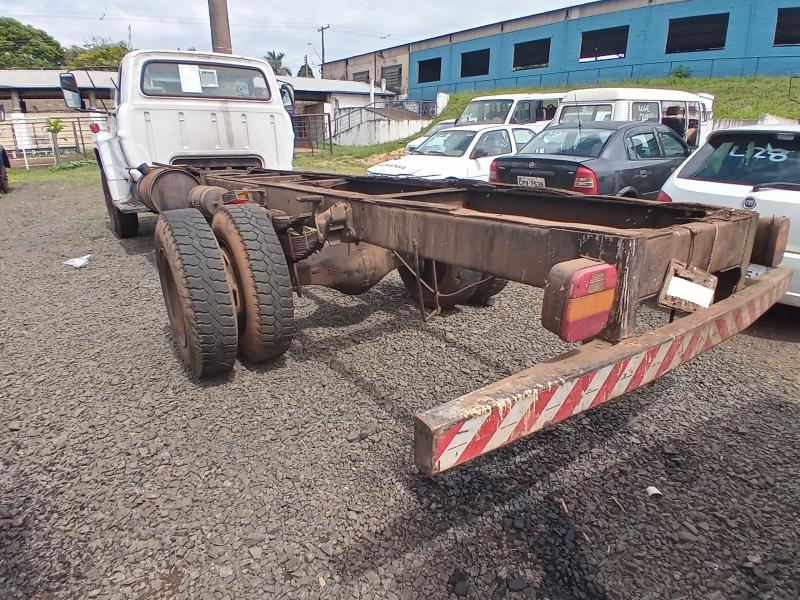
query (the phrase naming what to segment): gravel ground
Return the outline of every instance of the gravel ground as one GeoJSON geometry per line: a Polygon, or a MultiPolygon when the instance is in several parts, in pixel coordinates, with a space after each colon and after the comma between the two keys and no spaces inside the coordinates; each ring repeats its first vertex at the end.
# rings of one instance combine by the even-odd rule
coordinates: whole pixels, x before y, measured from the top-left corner
{"type": "MultiPolygon", "coordinates": [[[[493,308],[467,307],[422,325],[398,278],[392,276],[363,297],[350,298],[317,287],[296,303],[300,333],[285,358],[272,366],[253,370],[238,364],[231,376],[201,384],[187,378],[174,356],[152,254],[153,217],[145,218],[142,238],[120,242],[110,235],[98,185],[26,184],[0,200],[5,226],[0,249],[0,598],[419,598],[662,599],[797,598],[800,593],[800,367],[796,361],[800,330],[797,310],[776,308],[751,330],[648,387],[431,481],[416,475],[411,454],[412,415],[561,351],[560,343],[537,326],[541,294],[524,286],[510,286],[493,308]],[[80,272],[62,265],[64,259],[91,253],[94,261],[80,272]],[[649,500],[644,488],[657,485],[664,497],[649,500]]],[[[642,322],[659,322],[663,315],[648,308],[642,322]]]]}

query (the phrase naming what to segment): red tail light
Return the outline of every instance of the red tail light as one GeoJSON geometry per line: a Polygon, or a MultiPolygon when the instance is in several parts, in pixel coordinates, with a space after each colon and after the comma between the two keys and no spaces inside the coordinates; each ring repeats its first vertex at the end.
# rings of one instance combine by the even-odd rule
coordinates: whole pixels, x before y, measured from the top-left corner
{"type": "Polygon", "coordinates": [[[100,125],[96,122],[92,122],[89,126],[90,130],[93,134],[95,134],[99,133],[100,129],[100,125]]]}
{"type": "Polygon", "coordinates": [[[498,180],[498,172],[496,160],[491,162],[489,173],[489,177],[488,181],[495,184],[498,180]]]}
{"type": "Polygon", "coordinates": [[[578,192],[589,195],[594,195],[598,194],[598,184],[596,174],[590,169],[581,165],[576,171],[572,190],[578,192]]]}
{"type": "Polygon", "coordinates": [[[671,203],[672,202],[672,198],[662,190],[660,190],[655,200],[659,202],[671,203]]]}

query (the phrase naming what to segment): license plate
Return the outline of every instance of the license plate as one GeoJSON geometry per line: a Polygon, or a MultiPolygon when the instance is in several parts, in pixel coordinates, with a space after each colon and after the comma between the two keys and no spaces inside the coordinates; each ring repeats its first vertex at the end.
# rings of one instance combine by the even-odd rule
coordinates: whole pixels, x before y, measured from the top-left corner
{"type": "Polygon", "coordinates": [[[517,176],[517,183],[518,185],[536,188],[542,188],[546,187],[546,182],[544,178],[540,177],[522,176],[517,176]]]}

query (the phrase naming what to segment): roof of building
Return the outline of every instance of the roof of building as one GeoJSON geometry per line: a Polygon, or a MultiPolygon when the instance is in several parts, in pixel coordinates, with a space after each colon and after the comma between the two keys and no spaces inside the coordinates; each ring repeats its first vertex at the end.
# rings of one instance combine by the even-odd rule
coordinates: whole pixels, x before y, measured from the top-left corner
{"type": "MultiPolygon", "coordinates": [[[[60,89],[59,75],[68,69],[14,69],[4,70],[0,69],[0,89],[60,89]]],[[[317,93],[331,93],[365,95],[370,95],[370,84],[352,81],[324,79],[303,78],[287,76],[280,76],[278,80],[291,84],[298,92],[317,93]]],[[[113,90],[117,72],[110,70],[91,70],[87,72],[80,70],[74,70],[79,87],[89,89],[93,88],[91,80],[98,89],[107,90],[113,90]]],[[[392,92],[382,91],[378,88],[374,88],[375,95],[382,96],[394,96],[392,92]]]]}
{"type": "MultiPolygon", "coordinates": [[[[60,89],[59,74],[68,71],[64,69],[18,69],[0,70],[0,88],[29,89],[60,89]]],[[[91,70],[87,73],[81,70],[74,70],[80,88],[92,88],[90,77],[98,89],[113,89],[116,76],[116,71],[91,70]]]]}
{"type": "MultiPolygon", "coordinates": [[[[319,79],[285,76],[281,75],[278,80],[292,85],[296,91],[303,92],[330,93],[370,95],[370,85],[367,83],[345,80],[319,79]]],[[[383,91],[379,88],[374,88],[375,95],[389,96],[393,96],[394,92],[383,91]]]]}

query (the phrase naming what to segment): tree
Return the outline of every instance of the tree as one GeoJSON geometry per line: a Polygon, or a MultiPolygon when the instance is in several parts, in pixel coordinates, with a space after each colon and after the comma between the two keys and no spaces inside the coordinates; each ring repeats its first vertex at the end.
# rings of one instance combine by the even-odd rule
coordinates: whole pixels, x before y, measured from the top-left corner
{"type": "Polygon", "coordinates": [[[35,68],[58,67],[64,64],[64,50],[58,42],[44,31],[23,24],[15,19],[7,18],[0,18],[0,68],[35,68]]]}
{"type": "Polygon", "coordinates": [[[118,68],[120,62],[123,56],[131,51],[126,42],[120,41],[115,42],[105,38],[95,37],[81,46],[73,46],[66,51],[66,66],[70,68],[87,67],[107,67],[118,68]]]}
{"type": "Polygon", "coordinates": [[[299,68],[297,73],[297,77],[314,78],[314,74],[312,68],[309,66],[306,55],[304,59],[304,64],[299,68]]]}
{"type": "Polygon", "coordinates": [[[281,52],[277,52],[274,50],[269,50],[264,57],[264,58],[270,65],[276,75],[280,75],[291,76],[291,71],[283,65],[283,60],[285,57],[285,53],[281,52]]]}
{"type": "Polygon", "coordinates": [[[47,118],[46,124],[44,128],[48,133],[50,133],[53,146],[53,152],[56,163],[60,163],[60,151],[58,143],[58,135],[64,128],[64,123],[60,119],[52,118],[47,118]]]}

